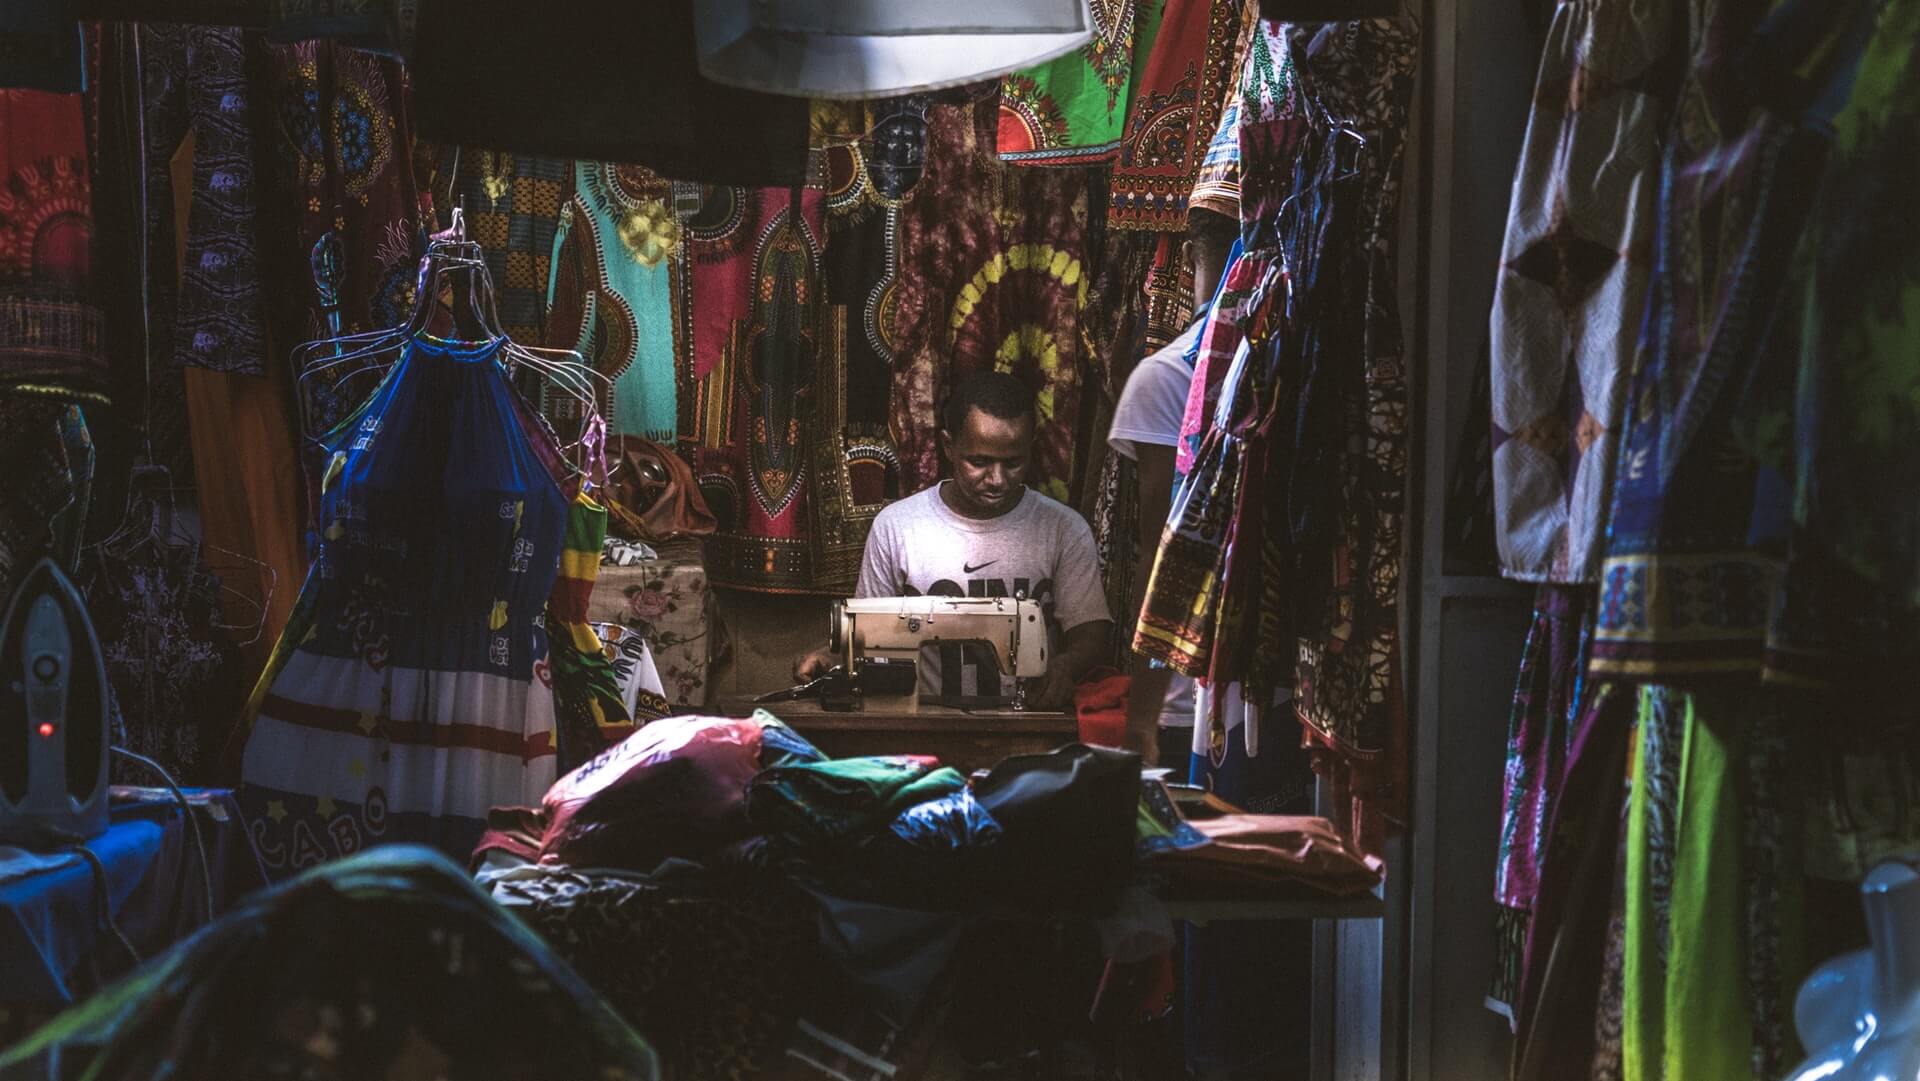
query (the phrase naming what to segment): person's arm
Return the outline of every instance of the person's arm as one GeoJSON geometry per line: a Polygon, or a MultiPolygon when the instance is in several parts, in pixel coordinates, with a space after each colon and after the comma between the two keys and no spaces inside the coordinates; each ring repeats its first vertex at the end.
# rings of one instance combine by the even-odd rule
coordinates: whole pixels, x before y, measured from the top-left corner
{"type": "Polygon", "coordinates": [[[1033,708],[1044,710],[1064,710],[1073,708],[1075,687],[1079,679],[1092,669],[1106,662],[1110,654],[1110,639],[1113,626],[1112,621],[1102,619],[1079,624],[1064,632],[1063,649],[1054,657],[1030,702],[1033,708]]]}
{"type": "MultiPolygon", "coordinates": [[[[1129,609],[1131,617],[1122,624],[1130,647],[1171,502],[1174,467],[1173,446],[1137,443],[1138,534],[1136,551],[1139,557],[1129,609]]],[[[1147,658],[1129,649],[1129,674],[1131,679],[1126,707],[1126,738],[1129,747],[1142,754],[1144,763],[1157,766],[1158,724],[1173,674],[1170,669],[1153,667],[1147,658]]]]}
{"type": "MultiPolygon", "coordinates": [[[[899,569],[891,522],[887,516],[883,514],[876,518],[864,548],[862,566],[854,593],[855,598],[898,595],[899,569]]],[[[796,659],[792,674],[797,683],[805,683],[825,674],[842,659],[826,644],[796,659]]]]}
{"type": "Polygon", "coordinates": [[[1075,683],[1089,671],[1109,660],[1113,624],[1098,575],[1098,553],[1086,522],[1075,515],[1063,539],[1054,566],[1054,614],[1064,631],[1063,647],[1050,664],[1035,699],[1036,707],[1044,709],[1071,708],[1075,683]]]}

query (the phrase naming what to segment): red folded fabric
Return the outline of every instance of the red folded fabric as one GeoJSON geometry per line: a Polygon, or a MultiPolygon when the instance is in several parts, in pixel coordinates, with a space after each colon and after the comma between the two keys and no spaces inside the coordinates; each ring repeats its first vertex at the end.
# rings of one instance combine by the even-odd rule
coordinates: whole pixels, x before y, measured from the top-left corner
{"type": "Polygon", "coordinates": [[[752,830],[745,811],[745,786],[760,769],[761,727],[750,719],[686,716],[655,721],[555,782],[542,801],[548,824],[541,843],[541,861],[591,867],[616,867],[650,871],[666,857],[695,858],[749,836],[752,830]]]}
{"type": "Polygon", "coordinates": [[[1131,678],[1110,668],[1100,668],[1091,673],[1076,686],[1074,695],[1079,738],[1082,743],[1118,748],[1126,748],[1126,704],[1131,678]]]}

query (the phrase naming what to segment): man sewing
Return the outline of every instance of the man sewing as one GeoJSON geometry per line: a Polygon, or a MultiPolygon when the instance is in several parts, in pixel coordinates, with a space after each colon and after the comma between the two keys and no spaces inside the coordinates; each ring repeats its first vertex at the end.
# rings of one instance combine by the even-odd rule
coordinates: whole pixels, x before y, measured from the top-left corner
{"type": "MultiPolygon", "coordinates": [[[[1046,675],[1028,683],[1026,701],[1030,709],[1071,709],[1075,682],[1108,655],[1112,621],[1103,596],[1092,532],[1078,512],[1025,486],[1037,421],[1033,395],[1015,376],[999,372],[980,372],[962,379],[947,404],[939,440],[953,477],[887,507],[876,518],[866,544],[856,598],[934,595],[965,597],[1025,596],[1039,602],[1047,613],[1053,647],[1046,675]]],[[[921,651],[922,698],[951,701],[1013,696],[1012,686],[995,682],[996,667],[990,652],[955,643],[943,643],[921,651]]],[[[823,648],[798,659],[793,675],[804,682],[825,674],[840,658],[823,648]]]]}

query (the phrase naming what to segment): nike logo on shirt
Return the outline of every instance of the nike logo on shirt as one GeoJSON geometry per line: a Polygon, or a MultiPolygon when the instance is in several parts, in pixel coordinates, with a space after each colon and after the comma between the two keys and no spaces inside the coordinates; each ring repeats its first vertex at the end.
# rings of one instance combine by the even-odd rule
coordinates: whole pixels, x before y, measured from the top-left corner
{"type": "Polygon", "coordinates": [[[970,574],[994,565],[999,561],[993,560],[976,566],[963,563],[963,573],[970,574]]]}

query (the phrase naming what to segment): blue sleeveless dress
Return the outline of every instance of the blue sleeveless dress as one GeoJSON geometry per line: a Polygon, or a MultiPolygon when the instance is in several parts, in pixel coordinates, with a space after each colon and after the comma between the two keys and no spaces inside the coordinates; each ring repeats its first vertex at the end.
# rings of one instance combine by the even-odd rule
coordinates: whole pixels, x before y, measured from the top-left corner
{"type": "Polygon", "coordinates": [[[568,504],[516,415],[513,389],[496,359],[504,341],[458,343],[417,336],[366,404],[325,440],[317,554],[293,616],[250,706],[239,801],[269,871],[281,875],[385,841],[427,842],[463,860],[472,851],[491,806],[535,804],[555,778],[554,708],[545,621],[547,600],[558,570],[568,504]]]}

